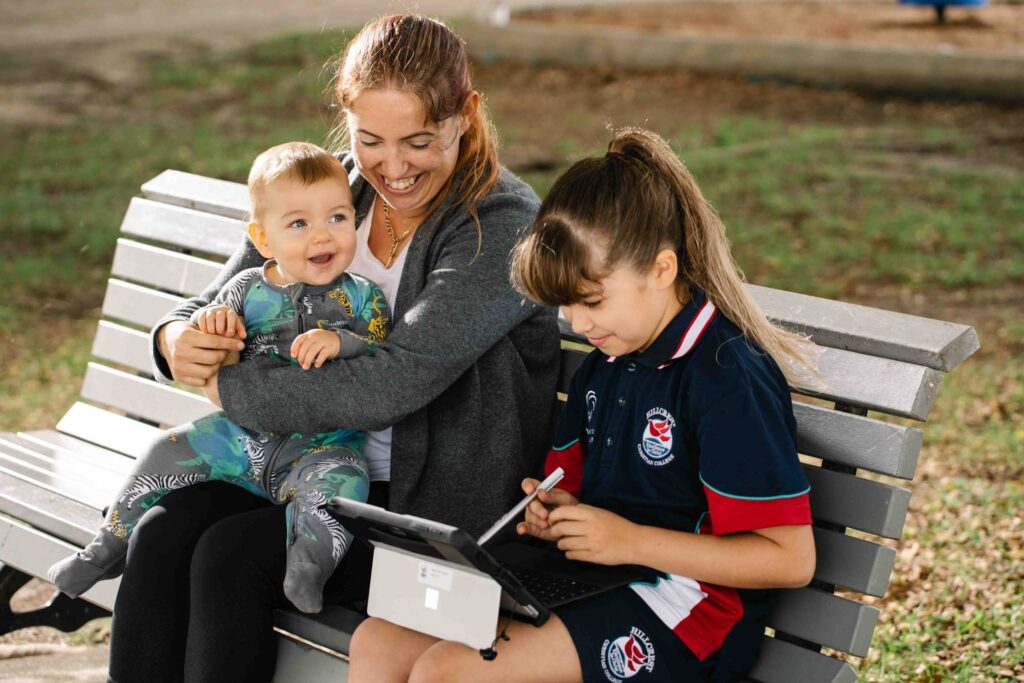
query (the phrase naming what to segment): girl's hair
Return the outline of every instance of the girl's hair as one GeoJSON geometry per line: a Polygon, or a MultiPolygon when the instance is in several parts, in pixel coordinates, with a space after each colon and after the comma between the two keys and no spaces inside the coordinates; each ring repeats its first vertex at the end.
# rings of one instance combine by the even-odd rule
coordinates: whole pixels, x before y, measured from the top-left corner
{"type": "Polygon", "coordinates": [[[254,160],[248,178],[248,187],[250,195],[252,219],[260,222],[266,195],[266,188],[279,179],[295,180],[303,185],[308,186],[326,179],[336,179],[348,188],[348,179],[346,171],[337,158],[319,146],[306,142],[288,142],[267,149],[254,160]]]}
{"type": "MultiPolygon", "coordinates": [[[[346,111],[363,90],[379,88],[399,90],[413,94],[422,104],[428,120],[435,124],[461,113],[467,99],[474,91],[465,44],[455,33],[440,21],[416,15],[405,14],[383,17],[366,25],[349,44],[337,62],[334,87],[341,114],[333,135],[335,145],[342,149],[348,141],[346,111]]],[[[497,136],[482,101],[468,129],[462,136],[454,172],[428,209],[432,212],[443,202],[457,176],[461,177],[461,187],[454,203],[463,205],[473,218],[479,234],[480,228],[476,207],[498,179],[497,136]]]]}
{"type": "Polygon", "coordinates": [[[629,266],[638,272],[646,272],[653,266],[657,254],[666,247],[676,252],[679,269],[677,292],[684,301],[691,284],[703,290],[711,301],[751,339],[778,362],[791,383],[807,383],[808,375],[817,376],[808,338],[773,326],[746,292],[741,274],[731,255],[722,220],[703,195],[692,175],[663,139],[649,131],[628,128],[617,131],[604,157],[583,159],[569,168],[554,184],[542,204],[529,234],[518,244],[513,255],[512,280],[517,289],[532,299],[552,306],[574,305],[596,291],[599,281],[619,266],[629,266]]]}

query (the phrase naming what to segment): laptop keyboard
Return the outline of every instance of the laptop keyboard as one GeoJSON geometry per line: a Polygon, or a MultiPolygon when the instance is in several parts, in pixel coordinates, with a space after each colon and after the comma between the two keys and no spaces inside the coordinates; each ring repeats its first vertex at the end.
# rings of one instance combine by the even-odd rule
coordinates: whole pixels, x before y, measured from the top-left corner
{"type": "Polygon", "coordinates": [[[582,596],[601,591],[601,587],[596,585],[573,580],[568,578],[556,576],[518,567],[508,567],[509,571],[517,578],[527,591],[537,598],[546,606],[555,606],[582,596]]]}

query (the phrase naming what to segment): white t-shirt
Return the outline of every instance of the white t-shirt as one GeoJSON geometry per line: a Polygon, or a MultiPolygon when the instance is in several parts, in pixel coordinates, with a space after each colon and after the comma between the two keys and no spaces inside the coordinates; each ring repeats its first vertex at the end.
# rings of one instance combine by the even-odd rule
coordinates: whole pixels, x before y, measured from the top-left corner
{"type": "MultiPolygon", "coordinates": [[[[360,227],[356,232],[356,248],[354,257],[348,271],[362,276],[377,284],[384,294],[392,310],[396,299],[402,272],[408,251],[407,247],[409,240],[402,242],[391,268],[386,268],[371,252],[368,245],[368,238],[377,201],[376,199],[360,227]]],[[[392,434],[392,427],[383,430],[367,432],[364,453],[368,462],[370,481],[389,481],[392,434]]]]}

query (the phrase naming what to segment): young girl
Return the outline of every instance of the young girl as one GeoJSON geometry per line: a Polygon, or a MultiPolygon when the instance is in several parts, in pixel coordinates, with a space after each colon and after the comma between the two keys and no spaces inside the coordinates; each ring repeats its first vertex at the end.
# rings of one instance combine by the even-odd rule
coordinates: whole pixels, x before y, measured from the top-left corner
{"type": "MultiPolygon", "coordinates": [[[[653,569],[655,578],[562,607],[541,628],[513,621],[494,661],[484,661],[477,651],[371,618],[357,630],[352,643],[351,681],[657,681],[734,681],[754,664],[775,588],[804,586],[813,576],[815,561],[807,483],[797,457],[793,411],[786,378],[810,368],[802,338],[773,327],[746,294],[726,241],[723,225],[689,173],[664,141],[647,131],[626,130],[616,135],[604,157],[577,162],[552,187],[528,236],[517,246],[511,274],[519,289],[534,300],[561,307],[564,318],[596,348],[576,372],[545,471],[561,466],[567,473],[559,488],[533,502],[518,530],[556,543],[569,559],[605,564],[637,564],[653,569]]],[[[528,478],[522,488],[530,493],[538,482],[528,478]]]]}

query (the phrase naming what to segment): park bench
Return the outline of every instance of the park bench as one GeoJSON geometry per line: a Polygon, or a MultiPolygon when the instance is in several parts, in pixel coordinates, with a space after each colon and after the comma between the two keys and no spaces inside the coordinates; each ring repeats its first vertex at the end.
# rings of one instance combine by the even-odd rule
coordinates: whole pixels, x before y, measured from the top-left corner
{"type": "MultiPolygon", "coordinates": [[[[49,564],[87,543],[101,523],[101,509],[110,502],[134,457],[159,427],[192,421],[214,409],[198,394],[156,383],[152,378],[148,329],[166,312],[207,285],[242,237],[248,204],[246,188],[240,184],[169,170],[143,185],[141,197],[133,198],[123,222],[92,352],[79,399],[52,430],[0,434],[0,633],[42,623],[70,631],[112,607],[118,581],[103,581],[77,601],[60,596],[38,611],[14,614],[6,607],[12,594],[32,577],[43,577],[49,564]]],[[[799,446],[810,483],[818,566],[813,583],[805,588],[786,591],[772,617],[763,652],[750,678],[761,683],[840,683],[857,680],[852,664],[820,650],[866,656],[880,609],[860,602],[860,596],[885,596],[894,564],[896,550],[873,539],[900,539],[911,493],[891,481],[913,479],[922,442],[922,430],[900,421],[866,416],[868,412],[925,421],[944,375],[978,348],[977,336],[970,327],[750,285],[757,302],[774,321],[810,335],[824,350],[819,367],[829,386],[809,399],[796,387],[799,446]]],[[[364,616],[350,607],[332,606],[316,617],[282,609],[275,617],[280,651],[275,681],[344,681],[350,633],[364,616]]],[[[560,388],[564,389],[589,347],[564,327],[560,388]]]]}

